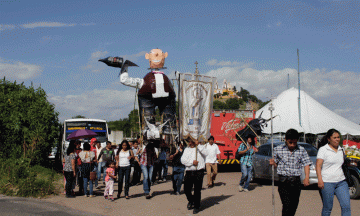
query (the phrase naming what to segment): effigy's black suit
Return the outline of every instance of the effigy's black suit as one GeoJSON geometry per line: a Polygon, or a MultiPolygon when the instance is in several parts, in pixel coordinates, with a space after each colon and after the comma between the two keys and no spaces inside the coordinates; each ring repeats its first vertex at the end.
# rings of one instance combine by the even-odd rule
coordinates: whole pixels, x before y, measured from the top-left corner
{"type": "Polygon", "coordinates": [[[177,132],[176,127],[176,103],[175,101],[176,95],[170,80],[165,74],[156,72],[149,72],[144,78],[144,83],[138,93],[139,104],[141,121],[145,118],[150,124],[155,124],[155,111],[156,105],[160,112],[160,116],[163,116],[163,122],[168,121],[163,128],[163,134],[169,134],[177,132]],[[157,83],[159,76],[162,78],[160,85],[164,85],[159,89],[159,83],[157,83]],[[160,90],[163,91],[161,97],[156,97],[160,90]]]}

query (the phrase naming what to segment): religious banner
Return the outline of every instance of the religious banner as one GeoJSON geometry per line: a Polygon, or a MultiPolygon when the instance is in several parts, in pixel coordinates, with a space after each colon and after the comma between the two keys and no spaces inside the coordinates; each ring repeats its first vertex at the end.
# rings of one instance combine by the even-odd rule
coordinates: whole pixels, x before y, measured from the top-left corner
{"type": "Polygon", "coordinates": [[[194,140],[205,141],[210,137],[210,133],[211,117],[214,91],[213,89],[215,78],[196,74],[180,74],[180,104],[179,108],[180,114],[180,134],[183,139],[190,137],[194,140]]]}

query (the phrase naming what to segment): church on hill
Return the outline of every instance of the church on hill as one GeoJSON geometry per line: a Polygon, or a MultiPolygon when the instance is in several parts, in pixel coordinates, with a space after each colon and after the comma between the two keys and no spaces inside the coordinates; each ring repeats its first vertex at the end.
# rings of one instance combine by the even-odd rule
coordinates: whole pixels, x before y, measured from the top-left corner
{"type": "Polygon", "coordinates": [[[234,87],[228,82],[227,82],[225,78],[222,85],[221,88],[216,80],[214,91],[214,97],[217,98],[227,99],[230,98],[240,98],[237,94],[236,95],[237,91],[235,87],[234,87]]]}

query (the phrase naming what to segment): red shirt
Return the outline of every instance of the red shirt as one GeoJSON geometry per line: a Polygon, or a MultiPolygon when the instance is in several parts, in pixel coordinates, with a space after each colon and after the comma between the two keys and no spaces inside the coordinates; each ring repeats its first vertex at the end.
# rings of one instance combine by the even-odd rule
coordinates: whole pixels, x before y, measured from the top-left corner
{"type": "Polygon", "coordinates": [[[91,146],[90,149],[90,151],[94,152],[95,156],[96,159],[97,157],[97,148],[95,146],[91,146]]]}

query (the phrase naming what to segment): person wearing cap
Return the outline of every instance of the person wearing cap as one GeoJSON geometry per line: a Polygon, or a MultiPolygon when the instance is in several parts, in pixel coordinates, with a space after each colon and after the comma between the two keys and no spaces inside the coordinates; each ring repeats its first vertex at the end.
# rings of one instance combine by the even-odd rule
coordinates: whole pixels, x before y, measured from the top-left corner
{"type": "Polygon", "coordinates": [[[210,137],[207,144],[205,144],[205,148],[207,149],[208,154],[206,157],[205,161],[206,165],[206,169],[207,175],[208,185],[207,185],[209,188],[214,186],[214,182],[217,175],[218,166],[217,165],[220,160],[220,153],[221,153],[217,144],[214,144],[214,138],[215,137],[211,136],[210,137]]]}
{"type": "Polygon", "coordinates": [[[241,143],[237,151],[238,151],[241,156],[240,161],[239,159],[242,174],[241,179],[239,185],[239,189],[240,193],[241,191],[248,192],[249,184],[251,180],[252,176],[252,172],[253,166],[252,157],[254,153],[258,151],[258,150],[255,146],[255,144],[254,137],[248,137],[247,139],[247,143],[241,143]]]}
{"type": "Polygon", "coordinates": [[[200,210],[201,192],[204,174],[205,164],[205,158],[208,154],[206,149],[204,145],[196,145],[194,141],[189,137],[187,141],[189,147],[185,149],[181,158],[181,162],[185,167],[185,171],[186,173],[184,181],[184,191],[186,195],[188,202],[187,206],[188,210],[193,209],[193,214],[197,214],[200,210]],[[192,189],[194,189],[194,194],[192,194],[192,189]]]}

